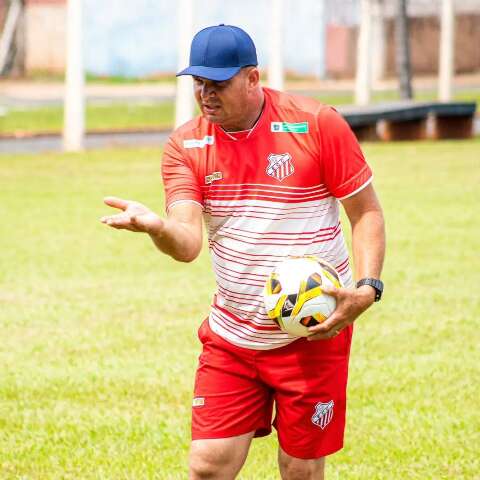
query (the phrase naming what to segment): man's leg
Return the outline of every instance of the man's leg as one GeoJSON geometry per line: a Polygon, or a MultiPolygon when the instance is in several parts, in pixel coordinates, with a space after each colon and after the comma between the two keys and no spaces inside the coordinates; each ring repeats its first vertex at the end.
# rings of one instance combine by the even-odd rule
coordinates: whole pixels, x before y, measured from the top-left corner
{"type": "Polygon", "coordinates": [[[317,459],[301,459],[290,456],[279,446],[278,457],[278,461],[282,480],[324,480],[325,457],[321,457],[317,459]]]}
{"type": "Polygon", "coordinates": [[[217,479],[226,480],[234,479],[244,464],[254,432],[253,431],[246,434],[233,437],[217,439],[205,439],[192,441],[190,452],[190,471],[189,476],[190,480],[213,480],[217,479]]]}
{"type": "Polygon", "coordinates": [[[300,339],[284,347],[263,352],[257,359],[257,364],[263,380],[275,390],[276,414],[274,424],[277,430],[280,448],[279,457],[280,470],[283,479],[324,479],[324,458],[341,449],[343,445],[346,403],[346,390],[351,330],[344,329],[338,336],[329,340],[315,342],[304,339],[300,339]]]}
{"type": "Polygon", "coordinates": [[[192,440],[190,458],[190,479],[233,479],[241,468],[246,458],[253,435],[261,436],[270,433],[273,404],[273,392],[259,377],[255,364],[256,351],[234,346],[211,331],[207,320],[199,328],[199,338],[203,346],[196,375],[192,408],[192,440]]]}

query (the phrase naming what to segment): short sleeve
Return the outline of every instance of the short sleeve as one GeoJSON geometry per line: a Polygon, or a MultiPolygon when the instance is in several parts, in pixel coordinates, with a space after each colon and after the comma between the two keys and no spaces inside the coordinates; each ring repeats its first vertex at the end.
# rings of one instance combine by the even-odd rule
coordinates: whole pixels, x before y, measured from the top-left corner
{"type": "Polygon", "coordinates": [[[203,207],[203,196],[196,176],[189,163],[174,140],[170,137],[168,141],[165,145],[162,161],[162,174],[165,192],[165,203],[167,211],[175,203],[183,201],[192,201],[199,204],[203,207]]]}
{"type": "Polygon", "coordinates": [[[369,184],[372,179],[372,172],[364,157],[357,139],[347,123],[335,109],[328,107],[321,110],[318,115],[318,124],[321,143],[321,160],[324,181],[331,194],[339,199],[344,199],[356,193],[369,184]]]}

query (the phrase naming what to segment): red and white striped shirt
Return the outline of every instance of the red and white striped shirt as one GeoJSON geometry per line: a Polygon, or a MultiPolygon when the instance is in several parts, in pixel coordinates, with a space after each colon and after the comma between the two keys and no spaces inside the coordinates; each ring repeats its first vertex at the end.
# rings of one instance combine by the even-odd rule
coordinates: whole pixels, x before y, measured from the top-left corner
{"type": "Polygon", "coordinates": [[[217,284],[209,318],[211,329],[233,344],[252,349],[271,349],[286,345],[297,338],[284,332],[267,316],[263,303],[262,291],[268,273],[286,257],[293,255],[315,255],[326,260],[336,267],[345,285],[352,286],[352,273],[339,219],[339,200],[355,194],[371,182],[372,175],[355,137],[346,123],[334,109],[323,105],[312,99],[287,94],[264,88],[265,104],[261,117],[252,131],[237,138],[200,116],[174,131],[165,147],[162,166],[167,210],[177,202],[194,201],[203,207],[210,251],[217,284]]]}

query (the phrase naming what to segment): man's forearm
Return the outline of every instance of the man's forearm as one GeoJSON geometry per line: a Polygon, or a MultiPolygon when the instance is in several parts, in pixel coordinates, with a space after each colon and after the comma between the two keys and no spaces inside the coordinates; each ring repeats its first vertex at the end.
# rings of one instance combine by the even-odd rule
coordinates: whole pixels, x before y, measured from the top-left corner
{"type": "Polygon", "coordinates": [[[194,232],[192,228],[188,225],[173,219],[164,219],[162,228],[149,233],[152,240],[158,249],[178,261],[185,262],[191,262],[197,257],[201,249],[202,242],[202,238],[194,232]]]}
{"type": "MultiPolygon", "coordinates": [[[[382,210],[378,202],[371,202],[363,208],[355,208],[354,199],[346,203],[346,208],[352,227],[352,246],[357,280],[362,278],[369,277],[379,279],[382,269],[385,251],[385,234],[382,210]]],[[[377,291],[370,285],[363,285],[356,289],[325,289],[326,293],[333,296],[337,302],[337,307],[334,313],[325,321],[309,329],[312,334],[308,339],[317,340],[331,338],[338,334],[338,332],[350,324],[374,303],[377,291]]]]}
{"type": "Polygon", "coordinates": [[[381,209],[376,209],[365,212],[355,223],[352,223],[352,245],[356,279],[366,278],[364,277],[380,278],[385,254],[385,231],[383,215],[381,209]]]}

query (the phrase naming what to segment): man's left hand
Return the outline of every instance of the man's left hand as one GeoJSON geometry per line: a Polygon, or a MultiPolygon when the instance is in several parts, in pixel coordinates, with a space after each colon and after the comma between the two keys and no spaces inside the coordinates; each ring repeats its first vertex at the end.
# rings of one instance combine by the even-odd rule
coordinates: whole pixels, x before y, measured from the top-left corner
{"type": "Polygon", "coordinates": [[[362,313],[374,302],[375,296],[375,290],[371,287],[366,285],[356,289],[322,287],[323,292],[335,298],[337,303],[335,311],[323,322],[308,329],[312,333],[306,338],[309,340],[319,340],[332,338],[339,334],[341,330],[355,321],[358,316],[362,313]]]}

